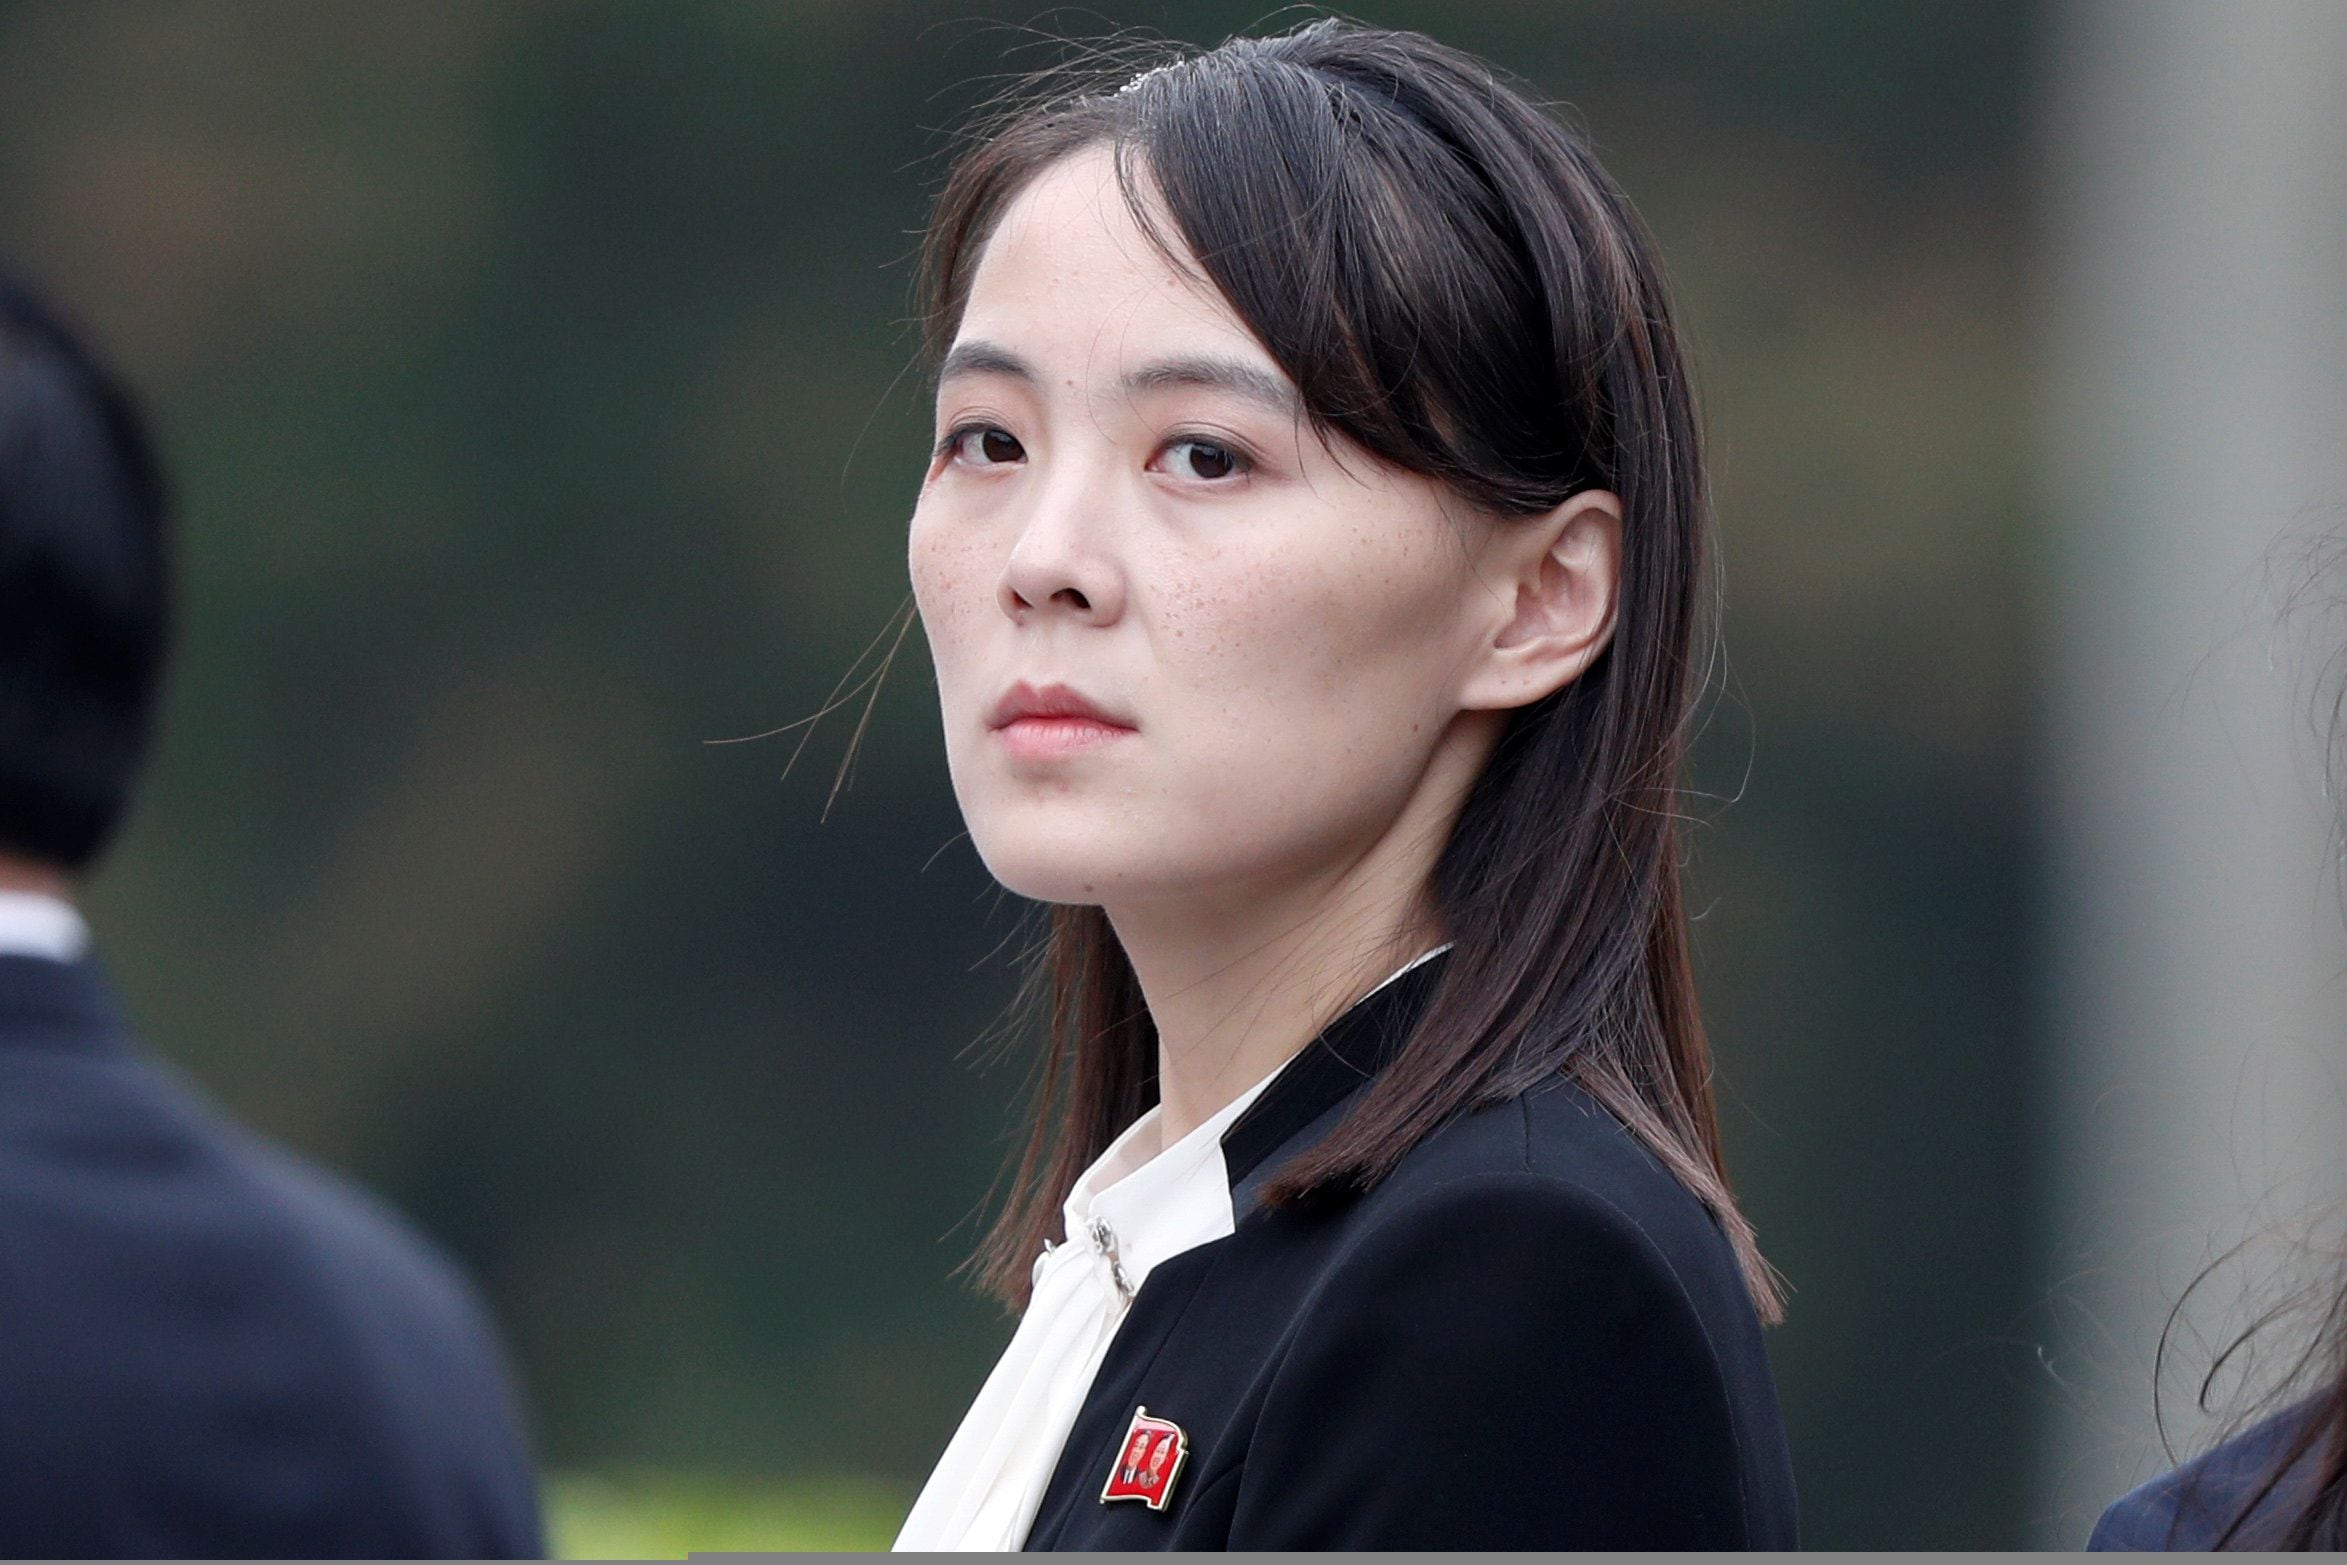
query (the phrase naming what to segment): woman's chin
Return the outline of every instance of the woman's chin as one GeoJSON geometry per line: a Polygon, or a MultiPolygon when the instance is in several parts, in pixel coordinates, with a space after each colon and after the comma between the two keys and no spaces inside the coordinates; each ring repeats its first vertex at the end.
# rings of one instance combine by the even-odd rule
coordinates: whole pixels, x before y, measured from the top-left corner
{"type": "Polygon", "coordinates": [[[980,854],[993,878],[1013,894],[1038,902],[1065,905],[1094,905],[1113,900],[1126,877],[1109,871],[1093,872],[1089,866],[1063,859],[1054,861],[1021,854],[999,856],[980,854]]]}
{"type": "Polygon", "coordinates": [[[981,858],[992,877],[1013,894],[1039,902],[1069,905],[1095,905],[1147,897],[1168,877],[1161,855],[1133,851],[1070,833],[994,834],[972,833],[981,858]]]}

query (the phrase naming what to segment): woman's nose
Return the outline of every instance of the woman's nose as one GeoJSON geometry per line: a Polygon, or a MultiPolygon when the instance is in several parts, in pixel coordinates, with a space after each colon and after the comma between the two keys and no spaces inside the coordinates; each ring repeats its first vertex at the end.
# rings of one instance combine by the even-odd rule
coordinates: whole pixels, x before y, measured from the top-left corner
{"type": "Polygon", "coordinates": [[[1038,486],[1034,507],[1025,518],[998,584],[998,602],[1008,616],[1021,624],[1044,614],[1062,614],[1084,623],[1102,625],[1113,622],[1124,610],[1124,576],[1108,538],[1112,501],[1094,485],[1075,481],[1075,474],[1038,486]]]}

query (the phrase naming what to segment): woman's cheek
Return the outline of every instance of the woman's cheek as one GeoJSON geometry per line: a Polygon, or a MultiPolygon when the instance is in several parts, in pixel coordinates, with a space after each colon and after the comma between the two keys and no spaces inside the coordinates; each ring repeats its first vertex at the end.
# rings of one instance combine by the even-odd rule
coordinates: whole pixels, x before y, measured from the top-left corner
{"type": "Polygon", "coordinates": [[[1307,728],[1332,700],[1347,705],[1364,678],[1374,678],[1381,664],[1391,663],[1402,646],[1424,634],[1424,604],[1412,604],[1406,613],[1375,589],[1385,583],[1343,571],[1266,569],[1252,574],[1223,600],[1216,627],[1204,639],[1250,665],[1246,684],[1306,710],[1295,714],[1307,728]]]}
{"type": "Polygon", "coordinates": [[[990,595],[980,577],[984,567],[975,550],[965,543],[958,544],[939,526],[916,519],[909,543],[908,562],[915,603],[934,653],[941,656],[970,622],[973,601],[990,595]]]}

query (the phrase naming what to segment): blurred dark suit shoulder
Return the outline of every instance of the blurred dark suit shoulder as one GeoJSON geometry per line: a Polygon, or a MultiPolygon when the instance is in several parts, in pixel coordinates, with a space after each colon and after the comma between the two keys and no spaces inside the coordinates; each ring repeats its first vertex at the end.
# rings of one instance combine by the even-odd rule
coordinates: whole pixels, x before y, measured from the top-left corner
{"type": "Polygon", "coordinates": [[[2315,1494],[2317,1448],[2293,1452],[2316,1409],[2304,1402],[2260,1422],[2182,1466],[2148,1482],[2109,1505],[2087,1542],[2089,1551],[2196,1552],[2215,1550],[2222,1539],[2227,1549],[2269,1551],[2281,1548],[2292,1521],[2315,1494]]]}
{"type": "Polygon", "coordinates": [[[457,1269],[391,1213],[355,1189],[236,1126],[179,1077],[137,1050],[95,966],[0,955],[0,1496],[0,1556],[535,1557],[543,1553],[535,1491],[507,1371],[481,1306],[457,1269]]]}

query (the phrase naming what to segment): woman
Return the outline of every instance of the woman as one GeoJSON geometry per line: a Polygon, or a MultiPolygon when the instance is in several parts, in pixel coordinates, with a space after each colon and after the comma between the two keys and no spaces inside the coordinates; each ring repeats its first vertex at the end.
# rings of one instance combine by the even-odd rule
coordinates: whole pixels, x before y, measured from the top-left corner
{"type": "Polygon", "coordinates": [[[1698,679],[1706,518],[1697,426],[1653,253],[1624,200],[1581,142],[1475,61],[1418,36],[1324,22],[1164,62],[1114,87],[1037,92],[962,157],[939,200],[925,252],[938,440],[911,526],[910,573],[935,662],[956,796],[991,873],[1054,911],[1039,975],[1051,1016],[1033,1131],[981,1268],[1023,1319],[903,1527],[899,1548],[1790,1547],[1793,1489],[1759,1329],[1775,1294],[1723,1174],[1679,891],[1675,788],[1698,679]]]}

